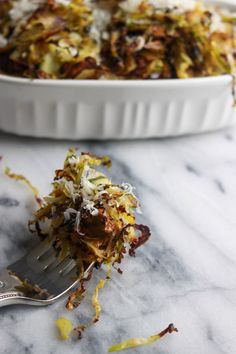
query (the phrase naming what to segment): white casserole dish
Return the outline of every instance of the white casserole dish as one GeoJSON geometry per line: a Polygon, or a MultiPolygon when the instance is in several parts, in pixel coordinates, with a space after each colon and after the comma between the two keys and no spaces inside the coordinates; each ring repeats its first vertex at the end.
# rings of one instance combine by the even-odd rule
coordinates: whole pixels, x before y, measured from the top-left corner
{"type": "Polygon", "coordinates": [[[0,76],[0,129],[17,134],[41,137],[76,139],[114,139],[159,137],[172,136],[209,131],[232,125],[236,122],[236,108],[233,108],[232,83],[232,77],[226,76],[194,79],[150,81],[54,81],[32,80],[0,76]]]}
{"type": "MultiPolygon", "coordinates": [[[[174,136],[192,133],[197,133],[215,130],[232,125],[236,122],[236,110],[233,106],[233,98],[232,91],[233,79],[230,75],[216,77],[147,81],[86,81],[64,80],[33,80],[22,78],[15,78],[0,74],[0,128],[4,131],[22,135],[42,137],[74,139],[126,139],[174,136]]],[[[232,1],[210,1],[214,3],[223,4],[236,11],[236,5],[232,5],[232,1]]]]}

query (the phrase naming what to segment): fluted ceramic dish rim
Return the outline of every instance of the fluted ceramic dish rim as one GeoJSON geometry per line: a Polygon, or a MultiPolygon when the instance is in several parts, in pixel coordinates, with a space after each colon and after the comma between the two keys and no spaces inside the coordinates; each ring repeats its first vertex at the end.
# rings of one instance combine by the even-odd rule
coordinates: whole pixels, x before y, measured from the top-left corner
{"type": "Polygon", "coordinates": [[[231,81],[233,82],[233,75],[225,74],[227,75],[212,76],[192,78],[178,79],[170,79],[148,80],[85,80],[63,79],[36,79],[24,78],[0,74],[0,81],[23,85],[35,85],[58,86],[74,86],[78,87],[89,86],[96,87],[94,86],[109,87],[133,87],[137,88],[137,86],[146,87],[154,87],[159,88],[169,86],[185,86],[193,85],[200,86],[204,85],[205,86],[224,82],[227,83],[231,81]]]}

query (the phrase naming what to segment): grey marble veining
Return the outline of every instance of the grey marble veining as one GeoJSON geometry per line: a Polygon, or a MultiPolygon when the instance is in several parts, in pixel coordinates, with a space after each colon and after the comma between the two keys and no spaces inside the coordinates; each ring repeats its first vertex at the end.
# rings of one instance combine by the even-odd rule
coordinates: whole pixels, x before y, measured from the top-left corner
{"type": "MultiPolygon", "coordinates": [[[[73,340],[64,343],[58,341],[53,321],[60,316],[68,316],[75,324],[89,319],[92,314],[89,295],[78,310],[68,314],[64,309],[64,300],[47,308],[19,307],[0,308],[0,354],[58,354],[62,353],[81,354],[105,354],[110,345],[131,337],[147,336],[159,331],[173,321],[178,328],[180,333],[166,337],[161,341],[150,346],[128,351],[133,354],[232,354],[236,353],[236,130],[232,129],[212,134],[174,139],[126,142],[82,143],[75,144],[83,150],[108,155],[113,159],[112,177],[115,182],[128,182],[134,185],[142,203],[143,215],[140,220],[151,226],[152,234],[151,241],[138,251],[135,259],[127,257],[122,265],[123,275],[113,272],[112,279],[100,293],[100,299],[103,309],[100,321],[84,333],[81,341],[73,340]]],[[[24,173],[39,189],[42,196],[49,192],[54,170],[61,166],[67,150],[74,143],[55,141],[26,139],[0,134],[0,155],[4,157],[0,163],[1,170],[5,164],[18,173],[24,173]]],[[[30,191],[21,183],[10,180],[1,172],[0,177],[0,269],[22,255],[35,244],[37,240],[27,232],[27,223],[36,207],[30,191]]],[[[100,276],[104,276],[104,270],[95,271],[93,278],[88,285],[90,295],[100,276]]]]}

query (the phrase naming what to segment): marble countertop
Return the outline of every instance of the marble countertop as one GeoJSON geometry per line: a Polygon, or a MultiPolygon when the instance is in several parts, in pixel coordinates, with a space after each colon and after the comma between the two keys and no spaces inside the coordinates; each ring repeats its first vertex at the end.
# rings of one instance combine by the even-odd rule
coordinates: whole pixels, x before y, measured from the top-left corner
{"type": "MultiPolygon", "coordinates": [[[[19,307],[0,308],[0,354],[58,354],[62,353],[81,354],[105,354],[110,345],[131,337],[147,336],[159,331],[172,322],[178,327],[179,333],[168,336],[153,345],[128,351],[133,354],[231,354],[236,353],[236,130],[232,129],[207,135],[170,139],[127,142],[77,143],[81,150],[110,155],[113,161],[111,173],[114,181],[134,184],[142,203],[143,221],[151,226],[152,236],[149,242],[138,251],[135,259],[127,257],[123,264],[124,275],[114,272],[112,279],[101,292],[100,299],[103,309],[100,321],[85,333],[81,341],[58,342],[54,320],[66,314],[63,300],[47,308],[19,307]]],[[[39,140],[20,138],[0,133],[0,153],[3,157],[0,169],[6,164],[18,173],[24,173],[39,189],[42,196],[48,193],[54,170],[62,165],[67,149],[75,144],[70,142],[39,140]]],[[[30,191],[21,183],[10,180],[1,173],[0,178],[0,269],[6,266],[25,253],[37,241],[27,232],[27,221],[36,207],[30,191]]],[[[93,314],[88,298],[78,310],[68,315],[75,324],[89,318],[93,314]]],[[[89,286],[90,293],[104,271],[96,273],[89,286]]]]}

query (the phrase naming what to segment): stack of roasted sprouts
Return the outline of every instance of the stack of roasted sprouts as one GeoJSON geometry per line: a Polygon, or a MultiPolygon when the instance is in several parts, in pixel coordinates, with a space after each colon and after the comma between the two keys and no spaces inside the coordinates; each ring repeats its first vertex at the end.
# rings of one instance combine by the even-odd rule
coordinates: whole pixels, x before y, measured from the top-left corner
{"type": "Polygon", "coordinates": [[[224,9],[206,5],[198,1],[190,0],[127,0],[123,1],[79,0],[0,0],[0,69],[2,73],[23,77],[45,79],[102,79],[106,80],[135,79],[160,79],[214,76],[235,73],[235,33],[236,15],[230,14],[224,9]]]}

